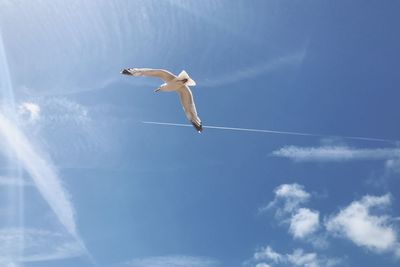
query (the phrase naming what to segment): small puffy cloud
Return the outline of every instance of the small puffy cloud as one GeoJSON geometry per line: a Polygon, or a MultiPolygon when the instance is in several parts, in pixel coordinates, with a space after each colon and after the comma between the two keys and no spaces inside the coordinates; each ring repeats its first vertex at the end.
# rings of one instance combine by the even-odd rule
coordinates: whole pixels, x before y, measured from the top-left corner
{"type": "Polygon", "coordinates": [[[271,202],[270,202],[266,208],[270,208],[274,206],[278,205],[278,203],[283,203],[283,209],[277,212],[284,212],[286,213],[291,212],[297,209],[299,205],[308,201],[310,197],[309,193],[305,191],[303,186],[296,183],[292,184],[283,184],[279,186],[275,189],[275,199],[271,202]]]}
{"type": "Polygon", "coordinates": [[[292,199],[306,200],[308,199],[310,195],[305,191],[301,185],[295,183],[293,184],[283,184],[276,188],[275,193],[277,197],[279,197],[289,199],[294,198],[292,199]]]}
{"type": "Polygon", "coordinates": [[[291,159],[295,161],[339,161],[362,160],[381,160],[400,159],[400,148],[385,148],[365,149],[361,149],[353,148],[345,146],[331,146],[311,147],[307,147],[287,146],[275,151],[272,153],[274,156],[287,158],[291,159]]]}
{"type": "Polygon", "coordinates": [[[310,243],[315,247],[322,248],[329,246],[325,236],[318,233],[320,227],[319,218],[319,212],[303,207],[304,204],[308,202],[312,195],[306,191],[303,186],[296,183],[292,184],[282,184],[275,189],[275,198],[267,206],[260,209],[260,211],[263,211],[274,208],[276,209],[275,214],[277,219],[284,225],[289,225],[288,233],[292,235],[296,239],[300,239],[303,241],[310,243]]]}
{"type": "Polygon", "coordinates": [[[364,196],[361,200],[352,202],[350,205],[341,210],[335,215],[329,218],[326,222],[326,229],[335,235],[343,237],[348,239],[357,245],[364,247],[374,252],[393,252],[396,254],[400,249],[400,247],[395,228],[390,223],[392,220],[390,216],[386,215],[376,215],[372,214],[374,210],[384,208],[391,204],[391,200],[390,195],[387,194],[382,196],[364,196]]]}
{"type": "Polygon", "coordinates": [[[255,267],[270,267],[272,266],[266,263],[258,263],[258,265],[257,263],[255,267]]]}
{"type": "Polygon", "coordinates": [[[218,261],[213,259],[202,257],[198,257],[179,255],[173,255],[171,256],[164,256],[144,258],[138,259],[134,259],[123,264],[124,266],[135,267],[216,267],[220,265],[218,261]]]}
{"type": "Polygon", "coordinates": [[[289,232],[296,238],[302,239],[314,233],[319,227],[319,212],[317,211],[313,211],[309,209],[305,208],[300,208],[290,219],[290,225],[289,232]]]}

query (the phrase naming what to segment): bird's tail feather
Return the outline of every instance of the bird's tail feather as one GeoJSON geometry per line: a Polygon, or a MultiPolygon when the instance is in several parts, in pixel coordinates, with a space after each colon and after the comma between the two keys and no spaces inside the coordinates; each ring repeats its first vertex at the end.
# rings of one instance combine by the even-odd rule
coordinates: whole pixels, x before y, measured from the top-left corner
{"type": "Polygon", "coordinates": [[[196,84],[196,82],[192,79],[190,77],[185,70],[181,70],[183,71],[178,75],[178,78],[179,80],[186,79],[189,81],[186,84],[186,85],[191,86],[195,86],[196,84]]]}

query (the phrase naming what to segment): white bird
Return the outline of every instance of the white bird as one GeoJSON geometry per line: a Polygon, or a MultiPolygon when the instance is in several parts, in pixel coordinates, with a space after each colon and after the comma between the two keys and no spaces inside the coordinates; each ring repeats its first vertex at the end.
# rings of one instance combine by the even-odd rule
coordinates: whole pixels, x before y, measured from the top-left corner
{"type": "Polygon", "coordinates": [[[177,76],[176,76],[168,71],[160,69],[138,68],[130,68],[121,70],[121,74],[136,76],[146,76],[157,77],[165,82],[160,87],[155,90],[155,92],[164,91],[175,91],[179,94],[181,103],[183,107],[185,114],[188,119],[199,133],[203,132],[202,131],[202,124],[200,118],[198,117],[192,93],[188,86],[194,86],[196,85],[195,81],[190,78],[188,74],[184,70],[177,76]]]}

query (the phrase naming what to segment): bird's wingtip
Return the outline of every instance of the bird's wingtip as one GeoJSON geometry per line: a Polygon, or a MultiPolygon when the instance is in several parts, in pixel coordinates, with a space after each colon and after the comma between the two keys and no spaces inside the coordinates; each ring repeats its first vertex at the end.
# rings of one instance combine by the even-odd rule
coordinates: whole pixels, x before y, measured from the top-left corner
{"type": "Polygon", "coordinates": [[[131,75],[131,71],[130,73],[127,69],[123,69],[119,72],[122,74],[127,75],[131,75]]]}
{"type": "Polygon", "coordinates": [[[203,129],[201,122],[200,124],[199,124],[192,122],[192,124],[197,131],[198,133],[202,133],[203,129]]]}

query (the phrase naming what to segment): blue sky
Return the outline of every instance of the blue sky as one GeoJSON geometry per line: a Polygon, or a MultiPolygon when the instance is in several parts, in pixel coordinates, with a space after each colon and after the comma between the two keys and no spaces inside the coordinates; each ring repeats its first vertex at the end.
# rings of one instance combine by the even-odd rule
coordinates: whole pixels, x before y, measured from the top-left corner
{"type": "Polygon", "coordinates": [[[86,266],[115,267],[263,267],[398,266],[400,259],[400,170],[399,83],[398,67],[400,39],[397,33],[399,3],[395,1],[198,1],[6,1],[0,1],[0,147],[0,265],[8,267],[86,266]],[[176,74],[185,69],[198,85],[192,88],[199,115],[205,126],[259,129],[314,134],[310,136],[207,128],[199,135],[190,127],[144,124],[143,121],[187,123],[176,93],[152,93],[161,83],[155,78],[121,76],[118,71],[126,67],[165,68],[176,74]],[[352,139],[346,137],[378,138],[382,141],[352,139]]]}

